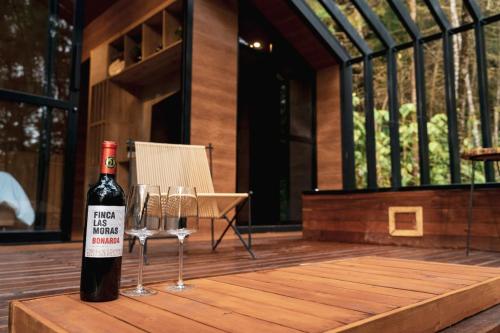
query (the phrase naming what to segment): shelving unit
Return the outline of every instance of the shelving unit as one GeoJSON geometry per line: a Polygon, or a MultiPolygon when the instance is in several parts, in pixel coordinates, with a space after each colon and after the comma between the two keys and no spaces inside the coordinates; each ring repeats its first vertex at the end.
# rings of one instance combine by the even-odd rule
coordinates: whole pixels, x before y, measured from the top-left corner
{"type": "Polygon", "coordinates": [[[128,88],[133,90],[137,88],[146,86],[160,79],[170,75],[179,69],[181,64],[182,46],[182,41],[179,40],[170,45],[166,48],[156,52],[140,62],[135,63],[127,67],[121,72],[111,77],[111,80],[128,88]]]}
{"type": "Polygon", "coordinates": [[[107,75],[111,77],[119,76],[130,67],[136,68],[136,72],[143,68],[146,70],[153,65],[152,69],[159,69],[154,65],[158,66],[163,64],[162,59],[168,59],[171,63],[166,62],[166,65],[175,65],[180,64],[182,28],[181,1],[175,1],[163,10],[148,17],[142,22],[134,26],[125,33],[119,36],[109,44],[109,62],[108,66],[117,59],[124,60],[125,64],[123,71],[114,75],[107,75]],[[155,61],[150,61],[150,59],[155,59],[155,61]]]}
{"type": "MultiPolygon", "coordinates": [[[[153,109],[155,109],[154,118],[171,119],[165,115],[158,115],[158,112],[178,112],[174,110],[157,109],[159,101],[172,100],[173,96],[180,97],[180,80],[182,49],[183,9],[182,0],[166,1],[164,6],[149,14],[133,24],[121,34],[115,36],[91,51],[88,128],[86,171],[86,183],[89,184],[95,181],[99,167],[100,143],[104,140],[114,140],[118,142],[118,182],[126,188],[128,183],[128,169],[126,143],[128,139],[147,141],[151,140],[153,109]],[[111,76],[109,68],[113,64],[115,71],[111,76]]],[[[180,108],[180,103],[163,103],[169,108],[180,108]]],[[[159,130],[157,125],[153,130],[156,136],[159,130]]]]}

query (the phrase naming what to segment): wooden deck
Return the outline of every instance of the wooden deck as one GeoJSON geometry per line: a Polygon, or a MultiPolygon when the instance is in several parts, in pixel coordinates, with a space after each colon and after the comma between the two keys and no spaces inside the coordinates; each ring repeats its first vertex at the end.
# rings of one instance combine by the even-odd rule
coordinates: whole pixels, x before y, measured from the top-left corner
{"type": "Polygon", "coordinates": [[[171,332],[305,332],[309,333],[362,332],[369,333],[436,332],[479,312],[498,304],[500,300],[500,268],[490,268],[368,256],[307,264],[286,268],[200,279],[190,281],[195,287],[181,293],[168,291],[165,283],[150,286],[158,291],[156,296],[138,298],[120,297],[117,301],[102,303],[88,303],[80,301],[78,293],[12,302],[11,311],[11,332],[34,333],[42,332],[57,333],[62,331],[103,333],[117,331],[123,332],[162,332],[167,324],[171,332]]]}
{"type": "MultiPolygon", "coordinates": [[[[255,239],[254,245],[258,260],[252,260],[238,242],[233,240],[226,240],[215,254],[209,250],[209,242],[205,240],[191,240],[187,245],[186,278],[195,278],[256,271],[275,268],[295,266],[299,264],[329,260],[365,256],[374,256],[454,263],[483,266],[500,267],[500,253],[474,251],[470,257],[464,257],[464,250],[418,249],[406,247],[376,246],[341,243],[302,241],[300,232],[276,235],[261,235],[255,239]]],[[[74,291],[78,290],[80,269],[81,247],[79,243],[17,246],[0,246],[0,332],[5,332],[7,328],[8,302],[13,299],[28,298],[74,291]]],[[[174,240],[156,240],[150,243],[150,265],[145,268],[145,283],[152,283],[175,279],[177,271],[176,248],[174,240]]],[[[137,255],[133,253],[124,257],[122,285],[132,285],[135,279],[137,264],[137,255]]]]}

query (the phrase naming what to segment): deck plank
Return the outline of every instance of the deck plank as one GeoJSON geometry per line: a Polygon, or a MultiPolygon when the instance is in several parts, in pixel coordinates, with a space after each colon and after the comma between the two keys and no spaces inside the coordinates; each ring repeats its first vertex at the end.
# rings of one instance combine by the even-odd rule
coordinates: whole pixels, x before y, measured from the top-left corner
{"type": "MultiPolygon", "coordinates": [[[[402,285],[398,288],[392,288],[391,284],[379,280],[363,279],[352,275],[336,275],[332,277],[327,271],[318,271],[309,267],[294,267],[292,268],[286,268],[279,272],[271,272],[272,276],[276,273],[281,274],[288,274],[288,276],[295,275],[297,280],[313,281],[319,283],[324,283],[330,286],[334,286],[359,291],[380,294],[395,297],[399,299],[416,300],[426,299],[434,294],[432,293],[410,290],[410,285],[402,285]]],[[[369,277],[369,275],[365,275],[364,278],[369,277]]]]}
{"type": "Polygon", "coordinates": [[[139,327],[128,324],[122,320],[98,310],[83,302],[77,301],[66,295],[47,297],[21,302],[19,301],[14,302],[12,308],[13,318],[12,333],[41,332],[81,332],[83,327],[86,331],[95,333],[118,332],[129,333],[144,332],[139,327]],[[19,319],[20,312],[23,312],[25,316],[19,319]]]}
{"type": "MultiPolygon", "coordinates": [[[[482,278],[474,277],[466,274],[446,273],[447,274],[420,269],[415,270],[386,266],[381,270],[380,266],[375,264],[358,262],[356,263],[344,261],[337,261],[335,265],[343,266],[349,269],[360,270],[364,272],[378,272],[384,274],[388,274],[392,276],[404,277],[408,275],[421,278],[431,278],[437,281],[449,282],[454,284],[465,285],[474,282],[482,281],[482,278]]],[[[329,264],[325,262],[325,266],[329,264]]]]}
{"type": "Polygon", "coordinates": [[[139,298],[138,301],[167,310],[172,313],[184,316],[192,319],[198,322],[212,326],[227,332],[250,333],[258,332],[281,333],[298,333],[300,331],[268,321],[259,319],[233,312],[200,302],[186,298],[171,294],[165,297],[166,292],[158,287],[159,294],[149,297],[139,298]]]}
{"type": "Polygon", "coordinates": [[[240,297],[255,303],[256,305],[260,303],[270,304],[282,309],[286,309],[325,319],[332,319],[342,323],[347,323],[368,317],[368,314],[358,311],[332,305],[328,306],[315,301],[305,300],[301,294],[295,297],[280,295],[272,292],[276,283],[268,291],[256,290],[252,288],[232,285],[208,279],[202,279],[191,282],[203,290],[208,290],[231,296],[240,297]]]}
{"type": "Polygon", "coordinates": [[[366,299],[349,297],[337,294],[333,294],[323,291],[315,291],[304,288],[293,287],[283,283],[278,284],[274,284],[268,281],[250,280],[240,276],[223,276],[210,278],[210,280],[218,281],[248,288],[276,293],[276,294],[290,297],[301,298],[305,300],[313,301],[319,303],[357,311],[369,314],[374,314],[386,311],[388,311],[397,307],[381,303],[371,302],[364,300],[366,299]]]}
{"type": "MultiPolygon", "coordinates": [[[[379,292],[381,290],[365,288],[363,285],[348,283],[343,283],[343,281],[337,281],[299,274],[288,273],[286,272],[267,271],[261,272],[239,274],[238,276],[250,280],[249,283],[255,280],[261,282],[268,282],[274,279],[280,280],[280,284],[295,288],[299,290],[304,289],[311,291],[348,299],[359,300],[363,300],[369,303],[382,305],[390,307],[394,307],[406,305],[411,303],[412,299],[402,299],[397,296],[384,294],[379,292]]],[[[390,290],[386,288],[382,291],[390,290]]]]}
{"type": "Polygon", "coordinates": [[[329,277],[332,270],[336,271],[335,279],[357,283],[369,284],[374,286],[387,287],[399,289],[412,292],[438,295],[446,291],[452,290],[453,285],[420,280],[412,277],[404,278],[397,277],[381,274],[367,273],[358,271],[354,273],[343,267],[342,266],[332,265],[326,267],[313,265],[315,266],[309,267],[303,266],[295,268],[290,268],[289,271],[294,272],[306,272],[315,276],[324,277],[324,276],[329,277]]]}
{"type": "MultiPolygon", "coordinates": [[[[123,321],[133,326],[149,332],[161,332],[167,326],[175,328],[175,332],[183,333],[202,332],[211,333],[224,332],[216,328],[176,314],[173,314],[168,311],[138,301],[140,300],[127,297],[121,297],[113,302],[91,303],[84,303],[101,312],[123,321]]],[[[71,295],[70,297],[80,303],[79,295],[71,295]]]]}
{"type": "MultiPolygon", "coordinates": [[[[322,332],[329,329],[342,326],[342,323],[333,319],[326,319],[300,312],[299,310],[291,310],[283,308],[273,303],[263,301],[257,302],[247,299],[247,295],[243,293],[237,296],[232,296],[207,289],[199,287],[176,294],[182,297],[230,311],[255,318],[272,322],[293,329],[297,329],[304,332],[322,332]]],[[[165,288],[164,284],[155,286],[155,288],[160,289],[165,288]]]]}

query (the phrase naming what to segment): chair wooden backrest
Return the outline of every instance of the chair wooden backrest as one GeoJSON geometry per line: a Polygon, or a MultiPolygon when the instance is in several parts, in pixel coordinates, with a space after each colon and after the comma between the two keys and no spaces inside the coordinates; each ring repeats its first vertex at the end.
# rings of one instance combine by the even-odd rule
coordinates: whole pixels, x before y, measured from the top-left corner
{"type": "Polygon", "coordinates": [[[135,141],[135,157],[136,175],[137,183],[142,184],[150,184],[159,185],[162,194],[166,194],[169,186],[182,186],[195,187],[198,195],[199,211],[200,218],[220,218],[227,213],[238,204],[247,198],[249,194],[243,193],[215,193],[209,166],[206,150],[204,146],[194,145],[164,144],[160,143],[141,142],[135,141]]]}
{"type": "Polygon", "coordinates": [[[162,192],[167,192],[168,186],[183,186],[196,187],[197,192],[208,193],[214,193],[214,189],[205,148],[204,146],[194,145],[160,144],[160,143],[141,142],[135,141],[135,148],[137,183],[148,184],[155,184],[160,186],[162,192]]]}

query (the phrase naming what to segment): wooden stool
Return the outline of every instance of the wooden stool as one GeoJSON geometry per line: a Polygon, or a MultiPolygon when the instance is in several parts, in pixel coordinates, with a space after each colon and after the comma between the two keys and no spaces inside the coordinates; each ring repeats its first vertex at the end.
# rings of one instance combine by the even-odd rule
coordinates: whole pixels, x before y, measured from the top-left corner
{"type": "Polygon", "coordinates": [[[475,176],[475,166],[477,162],[495,161],[499,175],[500,173],[500,168],[499,164],[500,158],[500,147],[495,147],[491,148],[474,148],[469,150],[465,152],[461,155],[462,159],[471,161],[472,163],[471,178],[470,195],[468,211],[468,224],[467,229],[466,252],[467,257],[470,251],[470,238],[471,228],[473,216],[473,196],[475,176]]]}

